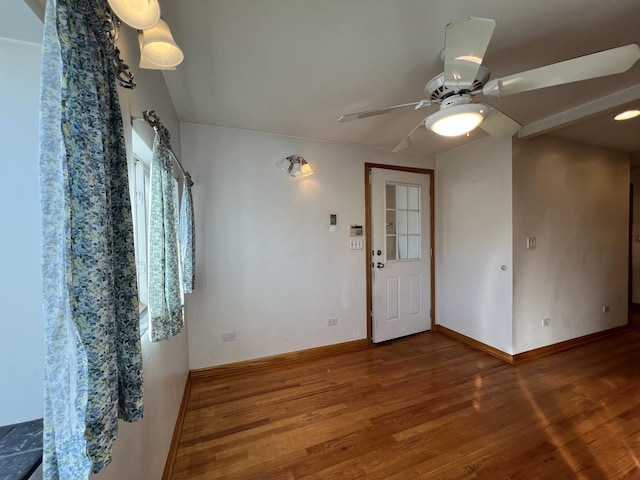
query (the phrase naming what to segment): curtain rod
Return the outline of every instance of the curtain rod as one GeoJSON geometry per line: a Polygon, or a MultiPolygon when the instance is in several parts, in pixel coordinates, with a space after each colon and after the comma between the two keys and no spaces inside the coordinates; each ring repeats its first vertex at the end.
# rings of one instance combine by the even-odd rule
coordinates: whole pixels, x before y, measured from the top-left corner
{"type": "MultiPolygon", "coordinates": [[[[158,115],[152,110],[144,110],[143,113],[143,117],[131,116],[131,124],[135,120],[140,120],[144,121],[149,125],[156,131],[163,126],[158,115]]],[[[185,179],[185,181],[190,183],[189,187],[194,184],[188,172],[184,168],[181,163],[178,159],[174,154],[173,156],[183,175],[185,179]]]]}

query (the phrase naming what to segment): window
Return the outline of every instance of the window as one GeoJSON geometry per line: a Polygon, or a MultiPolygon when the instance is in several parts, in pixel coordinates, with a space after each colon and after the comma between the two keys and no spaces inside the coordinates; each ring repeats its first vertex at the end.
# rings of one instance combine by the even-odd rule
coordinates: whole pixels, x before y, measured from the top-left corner
{"type": "Polygon", "coordinates": [[[134,229],[134,238],[136,249],[136,262],[139,294],[140,312],[144,311],[148,303],[148,286],[147,263],[149,223],[150,177],[150,166],[137,156],[134,155],[134,174],[132,179],[134,192],[134,198],[132,202],[132,210],[134,229]]]}
{"type": "Polygon", "coordinates": [[[128,165],[135,249],[139,300],[140,326],[141,335],[144,336],[149,331],[149,323],[147,315],[148,295],[148,268],[149,209],[150,203],[150,173],[152,157],[152,151],[134,129],[132,133],[133,141],[133,154],[128,165]]]}
{"type": "MultiPolygon", "coordinates": [[[[149,291],[148,258],[149,250],[149,235],[151,184],[151,168],[153,152],[138,133],[134,129],[132,133],[133,141],[133,152],[132,159],[129,163],[129,172],[130,190],[136,259],[137,276],[139,297],[139,304],[141,335],[147,333],[149,329],[148,313],[149,291]]],[[[178,179],[173,179],[176,183],[176,191],[179,196],[178,179]]],[[[176,198],[176,205],[178,205],[178,198],[176,198]]]]}
{"type": "Polygon", "coordinates": [[[421,258],[421,216],[420,201],[421,193],[419,185],[399,184],[387,182],[385,188],[386,232],[386,260],[408,260],[421,258]]]}

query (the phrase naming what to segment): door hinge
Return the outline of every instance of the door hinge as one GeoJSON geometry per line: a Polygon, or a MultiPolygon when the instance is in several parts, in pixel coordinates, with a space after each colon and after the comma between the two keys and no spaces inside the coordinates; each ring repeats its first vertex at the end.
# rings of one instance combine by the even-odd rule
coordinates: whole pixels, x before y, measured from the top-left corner
{"type": "Polygon", "coordinates": [[[430,258],[433,258],[433,248],[430,248],[430,258]]]}
{"type": "Polygon", "coordinates": [[[433,320],[433,309],[430,309],[430,319],[433,320]]]}

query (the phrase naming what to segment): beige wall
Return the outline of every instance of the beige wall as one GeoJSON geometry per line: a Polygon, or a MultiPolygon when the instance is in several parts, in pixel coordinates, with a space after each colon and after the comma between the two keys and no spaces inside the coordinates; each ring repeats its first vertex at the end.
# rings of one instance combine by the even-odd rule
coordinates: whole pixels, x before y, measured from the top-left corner
{"type": "Polygon", "coordinates": [[[631,154],[631,182],[634,186],[633,205],[632,240],[631,248],[632,262],[632,302],[640,305],[640,152],[631,154]]]}
{"type": "Polygon", "coordinates": [[[438,156],[436,171],[436,323],[505,352],[512,353],[512,164],[511,139],[496,140],[490,137],[485,138],[438,156]]]}
{"type": "Polygon", "coordinates": [[[513,161],[514,342],[514,354],[622,325],[627,323],[628,228],[629,184],[629,158],[627,154],[544,136],[524,141],[514,140],[513,161]],[[536,249],[525,249],[527,237],[536,237],[536,249]],[[542,327],[542,318],[551,318],[550,327],[542,327]],[[605,305],[610,306],[610,312],[602,313],[605,305]]]}
{"type": "Polygon", "coordinates": [[[392,154],[388,151],[206,125],[182,124],[182,136],[185,165],[194,177],[194,206],[196,221],[197,290],[188,298],[189,318],[190,368],[200,368],[366,338],[366,266],[365,250],[349,250],[349,224],[365,225],[364,162],[433,168],[435,160],[408,154],[392,154]],[[295,152],[309,161],[315,173],[309,177],[293,179],[276,167],[276,163],[295,152]],[[338,230],[329,231],[329,216],[337,213],[338,230]],[[236,341],[221,342],[221,334],[236,331],[236,341]],[[337,326],[327,326],[328,318],[338,318],[337,326]]]}

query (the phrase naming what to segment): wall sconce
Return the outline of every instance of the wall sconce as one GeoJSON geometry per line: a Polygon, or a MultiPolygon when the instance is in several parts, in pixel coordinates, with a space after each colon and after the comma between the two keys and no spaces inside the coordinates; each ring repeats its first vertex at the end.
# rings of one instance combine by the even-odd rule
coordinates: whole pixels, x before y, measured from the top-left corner
{"type": "Polygon", "coordinates": [[[160,19],[160,8],[158,0],[108,0],[109,5],[113,11],[123,22],[138,30],[143,30],[148,29],[157,24],[160,19]]]}
{"type": "MultiPolygon", "coordinates": [[[[174,40],[168,25],[162,18],[158,0],[107,0],[113,15],[139,32],[140,59],[139,68],[162,70],[172,70],[184,60],[184,54],[174,40]]],[[[133,74],[125,72],[130,84],[126,86],[119,78],[119,83],[127,88],[133,88],[133,74]]],[[[120,59],[118,64],[123,64],[126,69],[129,69],[120,59]]],[[[114,34],[114,42],[118,34],[114,34]]],[[[117,25],[117,21],[112,22],[117,25]]]]}
{"type": "Polygon", "coordinates": [[[184,55],[182,51],[175,42],[168,26],[164,20],[160,19],[152,28],[142,31],[141,52],[141,67],[143,59],[157,67],[170,69],[180,64],[184,59],[184,55]]]}
{"type": "Polygon", "coordinates": [[[278,165],[281,169],[283,171],[293,177],[302,177],[307,176],[313,174],[313,171],[307,161],[303,157],[294,154],[280,161],[278,165]]]}

